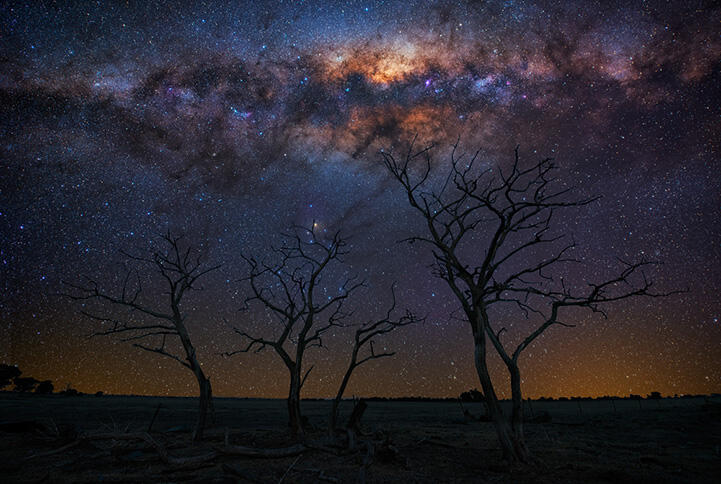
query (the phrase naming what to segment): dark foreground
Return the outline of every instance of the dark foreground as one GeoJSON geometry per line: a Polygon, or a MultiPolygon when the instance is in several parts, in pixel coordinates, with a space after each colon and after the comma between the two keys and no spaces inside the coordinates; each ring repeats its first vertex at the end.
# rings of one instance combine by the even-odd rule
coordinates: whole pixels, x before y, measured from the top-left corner
{"type": "MultiPolygon", "coordinates": [[[[458,403],[371,402],[362,422],[364,438],[378,444],[372,456],[365,451],[333,453],[315,448],[294,456],[272,459],[221,454],[207,462],[179,464],[162,460],[157,449],[144,440],[82,440],[82,436],[104,434],[121,435],[145,433],[157,410],[150,434],[172,459],[206,454],[223,446],[226,430],[231,444],[267,448],[289,446],[283,401],[216,399],[216,426],[209,430],[207,441],[193,446],[189,439],[196,408],[194,399],[91,396],[73,397],[0,394],[0,482],[352,482],[513,482],[544,483],[567,482],[654,482],[716,482],[721,472],[721,403],[716,399],[678,399],[631,401],[535,402],[526,410],[539,420],[526,426],[529,446],[544,464],[539,466],[506,468],[501,461],[492,426],[465,418],[458,403]],[[66,446],[64,451],[43,455],[66,446]]],[[[304,402],[304,409],[314,430],[309,438],[320,443],[325,437],[327,402],[304,402]]],[[[466,409],[479,414],[479,408],[466,405],[466,409]]],[[[342,415],[351,411],[348,401],[342,415]]]]}

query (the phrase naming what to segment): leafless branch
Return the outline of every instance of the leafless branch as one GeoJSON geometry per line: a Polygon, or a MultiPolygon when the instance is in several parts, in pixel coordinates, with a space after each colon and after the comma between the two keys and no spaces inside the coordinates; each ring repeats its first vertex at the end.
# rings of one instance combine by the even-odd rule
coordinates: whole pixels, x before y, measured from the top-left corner
{"type": "Polygon", "coordinates": [[[83,309],[80,313],[106,327],[93,333],[93,336],[119,335],[121,341],[132,343],[134,347],[172,359],[192,371],[199,384],[200,394],[200,412],[193,438],[198,441],[202,437],[207,410],[211,404],[212,393],[209,379],[205,375],[199,362],[186,325],[186,316],[181,308],[181,302],[187,291],[203,289],[198,285],[201,278],[218,269],[220,265],[209,265],[203,262],[200,251],[182,242],[182,236],[174,236],[169,232],[160,238],[164,250],[160,249],[139,255],[121,252],[130,263],[137,266],[126,271],[121,288],[115,293],[104,290],[96,280],[86,277],[84,284],[64,283],[69,290],[66,295],[69,299],[82,303],[83,307],[94,303],[107,314],[100,314],[94,309],[83,309]],[[147,294],[142,285],[140,275],[141,270],[156,277],[167,290],[161,296],[152,297],[147,294]],[[184,350],[185,358],[174,354],[166,348],[167,336],[174,338],[184,350]],[[152,346],[144,341],[160,338],[160,345],[152,346]],[[114,315],[119,311],[126,311],[131,316],[118,317],[114,315]]]}
{"type": "Polygon", "coordinates": [[[352,375],[355,369],[368,361],[393,356],[395,352],[386,351],[376,352],[373,339],[393,331],[399,328],[424,321],[426,318],[418,318],[410,311],[406,309],[404,314],[398,317],[393,316],[396,310],[395,282],[391,286],[391,293],[392,301],[384,316],[377,320],[367,322],[356,329],[354,337],[354,342],[349,363],[338,390],[331,409],[330,430],[334,432],[338,414],[338,407],[352,375]],[[369,353],[359,359],[359,353],[366,344],[369,348],[369,353]]]}
{"type": "MultiPolygon", "coordinates": [[[[603,305],[633,297],[663,297],[676,292],[654,292],[652,283],[643,272],[646,262],[624,263],[618,275],[600,283],[592,283],[586,292],[573,293],[559,275],[565,266],[581,262],[571,255],[576,243],[551,230],[558,213],[586,206],[599,198],[579,196],[574,187],[555,177],[558,170],[551,157],[526,164],[516,146],[509,168],[482,161],[479,150],[470,155],[461,152],[458,139],[452,146],[448,171],[438,183],[431,173],[430,146],[419,152],[412,150],[415,139],[404,158],[390,152],[381,152],[383,163],[390,174],[402,187],[411,208],[425,224],[424,233],[412,235],[404,240],[410,243],[421,242],[430,246],[434,261],[432,273],[446,282],[459,303],[473,334],[476,366],[489,410],[499,427],[499,436],[503,442],[502,433],[522,436],[520,373],[517,362],[520,352],[552,325],[573,326],[558,319],[559,309],[567,307],[581,307],[604,314],[603,305]],[[544,321],[520,342],[513,353],[508,352],[500,340],[505,328],[495,329],[488,309],[494,304],[512,304],[526,318],[544,321]],[[515,428],[503,430],[503,415],[487,366],[486,340],[491,342],[510,373],[513,405],[511,420],[515,428]]],[[[526,461],[528,456],[522,455],[525,444],[521,441],[504,449],[504,453],[526,461]]]]}
{"type": "Polygon", "coordinates": [[[323,347],[323,337],[331,328],[342,327],[352,313],[346,309],[346,303],[355,292],[364,286],[365,282],[354,277],[345,277],[340,285],[335,285],[330,294],[325,280],[336,275],[342,267],[343,258],[348,252],[346,241],[339,232],[328,233],[319,229],[314,222],[310,227],[293,226],[289,233],[284,234],[284,242],[278,247],[271,248],[269,261],[261,261],[249,255],[243,255],[249,272],[241,281],[248,285],[250,292],[243,309],[250,309],[254,304],[270,312],[280,324],[273,336],[253,336],[243,329],[233,328],[245,341],[242,348],[224,353],[228,356],[271,348],[277,353],[290,372],[289,408],[291,412],[291,425],[295,433],[302,432],[299,403],[300,391],[312,368],[304,371],[303,360],[306,350],[313,347],[323,347]]]}

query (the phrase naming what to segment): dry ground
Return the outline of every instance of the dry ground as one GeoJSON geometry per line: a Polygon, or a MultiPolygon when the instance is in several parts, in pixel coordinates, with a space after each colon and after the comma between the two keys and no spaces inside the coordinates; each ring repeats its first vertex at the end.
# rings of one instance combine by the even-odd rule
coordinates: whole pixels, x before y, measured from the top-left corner
{"type": "MultiPolygon", "coordinates": [[[[568,482],[628,482],[639,483],[716,482],[721,472],[721,401],[704,399],[647,401],[616,401],[572,402],[533,402],[526,412],[535,416],[547,412],[551,421],[527,424],[528,443],[534,454],[544,462],[544,466],[507,468],[503,465],[491,424],[465,420],[458,403],[371,402],[363,420],[364,431],[377,442],[386,441],[386,447],[380,446],[365,473],[366,482],[512,482],[545,483],[568,482]],[[398,452],[384,453],[388,446],[398,452]]],[[[153,447],[144,441],[89,440],[54,455],[31,457],[76,441],[77,436],[105,432],[145,432],[159,406],[151,434],[174,457],[200,455],[222,445],[226,427],[233,444],[262,447],[288,446],[284,401],[216,399],[216,424],[203,444],[191,445],[190,433],[195,413],[194,399],[93,396],[72,397],[0,394],[0,437],[0,482],[357,482],[366,452],[338,456],[314,449],[297,456],[274,459],[222,456],[202,464],[184,466],[164,464],[153,447]],[[1,424],[12,422],[25,422],[17,428],[1,424]]],[[[328,402],[304,402],[304,409],[315,431],[310,438],[323,439],[328,402]]],[[[350,403],[346,403],[344,414],[350,412],[350,403]]]]}

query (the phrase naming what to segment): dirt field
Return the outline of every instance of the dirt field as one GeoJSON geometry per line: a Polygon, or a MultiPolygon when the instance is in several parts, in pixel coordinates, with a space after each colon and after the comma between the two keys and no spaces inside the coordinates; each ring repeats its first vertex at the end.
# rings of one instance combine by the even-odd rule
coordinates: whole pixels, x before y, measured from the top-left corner
{"type": "MultiPolygon", "coordinates": [[[[150,435],[172,458],[202,455],[222,447],[227,427],[230,444],[267,448],[289,446],[284,401],[216,399],[216,423],[203,444],[191,445],[190,434],[196,411],[194,399],[175,398],[35,396],[0,392],[0,482],[356,482],[363,477],[368,482],[525,482],[532,483],[580,482],[629,482],[638,483],[716,482],[721,472],[721,402],[717,399],[672,399],[633,401],[534,402],[526,409],[528,417],[548,414],[550,421],[526,424],[529,447],[545,466],[507,468],[502,464],[491,424],[465,420],[458,403],[371,402],[362,422],[365,438],[380,444],[371,459],[366,451],[334,454],[321,449],[308,450],[296,456],[268,459],[221,455],[207,462],[181,465],[162,460],[156,448],[144,440],[77,440],[79,436],[146,432],[157,409],[150,435]],[[39,455],[75,443],[66,449],[51,455],[39,455]]],[[[329,402],[303,402],[304,410],[315,430],[308,437],[316,442],[323,441],[329,402]]],[[[342,409],[343,419],[350,411],[350,402],[342,409]]],[[[480,408],[465,406],[476,414],[480,408]]]]}

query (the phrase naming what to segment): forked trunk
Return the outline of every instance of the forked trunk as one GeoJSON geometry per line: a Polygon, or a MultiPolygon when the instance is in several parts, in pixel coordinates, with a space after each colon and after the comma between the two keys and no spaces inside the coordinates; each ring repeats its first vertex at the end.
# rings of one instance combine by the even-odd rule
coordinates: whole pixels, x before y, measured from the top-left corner
{"type": "Polygon", "coordinates": [[[486,359],[486,343],[484,331],[477,331],[474,335],[475,349],[474,360],[479,379],[485,398],[488,413],[496,431],[502,451],[504,460],[511,462],[528,462],[530,457],[526,448],[521,428],[520,440],[505,415],[501,407],[488,371],[486,359]]]}

